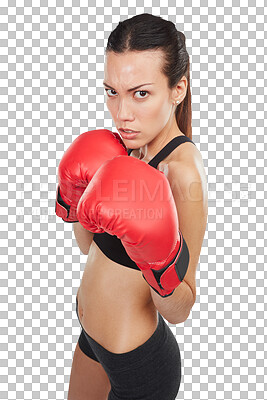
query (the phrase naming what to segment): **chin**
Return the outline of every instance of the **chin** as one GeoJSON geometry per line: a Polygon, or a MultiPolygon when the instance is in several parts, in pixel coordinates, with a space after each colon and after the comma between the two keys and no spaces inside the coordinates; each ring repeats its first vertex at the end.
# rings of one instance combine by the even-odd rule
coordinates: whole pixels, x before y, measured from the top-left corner
{"type": "Polygon", "coordinates": [[[142,145],[137,143],[139,142],[139,139],[128,139],[121,137],[122,140],[127,147],[132,149],[136,149],[141,147],[142,145]]]}

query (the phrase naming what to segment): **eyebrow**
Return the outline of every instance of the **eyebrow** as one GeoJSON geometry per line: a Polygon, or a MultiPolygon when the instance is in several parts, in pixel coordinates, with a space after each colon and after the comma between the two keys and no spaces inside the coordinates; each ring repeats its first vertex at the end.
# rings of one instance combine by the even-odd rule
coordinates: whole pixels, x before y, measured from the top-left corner
{"type": "MultiPolygon", "coordinates": [[[[126,91],[130,92],[139,88],[145,85],[150,85],[154,83],[145,83],[140,85],[139,85],[135,87],[129,89],[126,91]]],[[[114,88],[107,84],[108,83],[103,82],[103,86],[104,85],[111,89],[115,90],[114,88]]]]}

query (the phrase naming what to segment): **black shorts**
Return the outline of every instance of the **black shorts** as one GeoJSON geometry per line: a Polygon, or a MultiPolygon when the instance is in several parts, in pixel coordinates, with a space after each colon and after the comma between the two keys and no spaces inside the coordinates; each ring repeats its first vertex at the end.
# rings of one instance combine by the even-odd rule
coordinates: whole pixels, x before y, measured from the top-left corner
{"type": "MultiPolygon", "coordinates": [[[[111,390],[109,394],[108,400],[175,400],[180,387],[181,377],[181,362],[179,346],[171,330],[164,320],[160,313],[158,313],[158,324],[156,329],[149,339],[144,343],[132,350],[124,353],[114,353],[107,350],[87,334],[80,323],[82,330],[78,341],[80,349],[89,357],[101,363],[109,378],[111,385],[111,390]]],[[[78,318],[78,301],[76,296],[76,310],[78,318]]]]}

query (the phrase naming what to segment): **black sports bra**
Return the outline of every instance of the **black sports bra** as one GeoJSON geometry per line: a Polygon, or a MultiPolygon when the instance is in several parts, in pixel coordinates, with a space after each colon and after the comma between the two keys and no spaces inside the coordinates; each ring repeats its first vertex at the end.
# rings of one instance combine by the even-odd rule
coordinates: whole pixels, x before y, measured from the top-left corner
{"type": "MultiPolygon", "coordinates": [[[[140,270],[136,264],[128,255],[125,249],[120,240],[116,235],[111,235],[105,232],[103,233],[94,233],[93,240],[104,254],[110,259],[115,262],[129,268],[140,270]]],[[[169,143],[162,148],[157,155],[154,156],[148,164],[157,169],[158,164],[164,159],[177,147],[181,144],[185,142],[190,142],[196,145],[191,139],[185,136],[177,136],[172,139],[169,143]]],[[[128,150],[128,156],[132,152],[133,148],[128,150]]]]}

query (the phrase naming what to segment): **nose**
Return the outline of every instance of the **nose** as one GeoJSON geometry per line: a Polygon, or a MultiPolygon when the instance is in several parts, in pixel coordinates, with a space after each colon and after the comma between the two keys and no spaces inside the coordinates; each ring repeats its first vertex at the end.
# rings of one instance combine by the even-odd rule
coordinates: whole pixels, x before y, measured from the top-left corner
{"type": "Polygon", "coordinates": [[[133,116],[131,110],[131,109],[128,102],[124,100],[121,100],[118,106],[117,119],[121,121],[126,120],[133,120],[133,116]]]}

